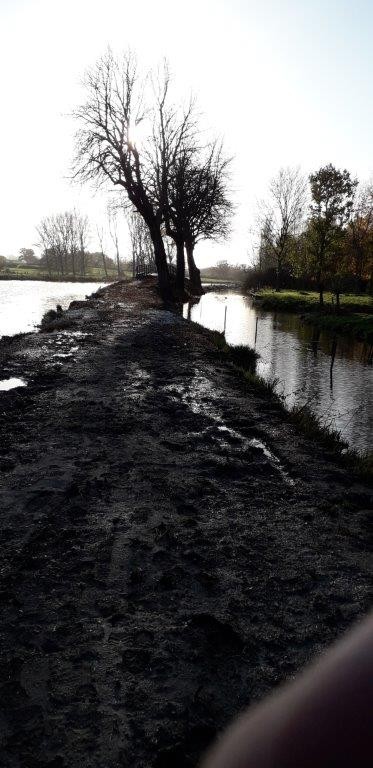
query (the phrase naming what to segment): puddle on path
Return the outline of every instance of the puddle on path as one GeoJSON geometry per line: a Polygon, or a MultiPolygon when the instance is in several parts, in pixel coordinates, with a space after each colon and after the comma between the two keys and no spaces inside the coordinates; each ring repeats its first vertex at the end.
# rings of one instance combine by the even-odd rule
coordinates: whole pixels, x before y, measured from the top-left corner
{"type": "Polygon", "coordinates": [[[12,378],[1,380],[0,381],[0,391],[8,391],[15,388],[27,386],[27,382],[23,379],[15,377],[10,377],[12,378]]]}
{"type": "Polygon", "coordinates": [[[236,430],[232,429],[225,424],[224,420],[214,404],[215,398],[215,391],[211,381],[207,378],[197,373],[190,384],[174,384],[168,385],[163,388],[169,395],[172,399],[181,399],[195,414],[202,414],[209,417],[215,424],[222,435],[226,434],[233,438],[241,444],[243,450],[250,447],[260,450],[275,471],[279,473],[285,483],[290,486],[295,485],[295,481],[291,478],[279,459],[273,452],[265,442],[257,438],[249,439],[236,430]]]}

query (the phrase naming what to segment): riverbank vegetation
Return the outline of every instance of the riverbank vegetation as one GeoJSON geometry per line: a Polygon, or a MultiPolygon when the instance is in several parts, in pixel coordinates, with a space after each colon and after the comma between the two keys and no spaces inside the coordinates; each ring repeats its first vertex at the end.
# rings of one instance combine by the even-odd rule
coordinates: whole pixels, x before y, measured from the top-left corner
{"type": "MultiPolygon", "coordinates": [[[[310,311],[319,309],[319,298],[317,292],[313,291],[300,291],[285,289],[279,293],[269,288],[258,291],[257,296],[261,298],[262,305],[287,311],[294,309],[296,311],[310,311]]],[[[341,297],[340,308],[348,310],[350,312],[360,312],[373,313],[373,297],[366,294],[346,294],[341,297]]],[[[324,309],[333,311],[336,307],[334,294],[330,292],[324,293],[324,309]]]]}
{"type": "Polygon", "coordinates": [[[267,199],[259,203],[258,222],[258,261],[247,273],[243,289],[255,294],[264,309],[300,312],[310,322],[336,333],[348,333],[367,341],[373,341],[373,183],[359,184],[346,169],[340,170],[330,164],[309,175],[308,182],[298,169],[281,169],[270,185],[267,199]]]}
{"type": "Polygon", "coordinates": [[[308,291],[261,289],[254,295],[262,308],[275,311],[292,312],[302,314],[304,320],[332,332],[352,335],[360,339],[373,343],[373,297],[366,294],[343,294],[339,306],[336,305],[335,296],[330,292],[325,293],[322,311],[320,312],[319,297],[316,291],[308,291]]]}
{"type": "Polygon", "coordinates": [[[359,184],[346,169],[340,170],[330,164],[310,174],[308,181],[303,177],[299,169],[281,169],[270,185],[267,199],[259,203],[257,224],[258,240],[257,262],[248,272],[245,285],[247,290],[271,286],[278,292],[288,288],[317,291],[320,309],[325,309],[327,290],[333,294],[335,309],[339,310],[343,295],[352,293],[373,295],[373,183],[359,184]]]}

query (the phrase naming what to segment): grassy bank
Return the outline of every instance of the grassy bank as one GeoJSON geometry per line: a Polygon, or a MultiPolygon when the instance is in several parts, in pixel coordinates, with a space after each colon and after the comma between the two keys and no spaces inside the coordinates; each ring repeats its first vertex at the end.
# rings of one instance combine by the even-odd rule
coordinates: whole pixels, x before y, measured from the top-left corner
{"type": "MultiPolygon", "coordinates": [[[[95,267],[87,268],[85,276],[78,274],[74,277],[73,273],[68,273],[63,276],[59,273],[55,272],[49,274],[48,270],[42,268],[37,266],[17,265],[0,270],[0,280],[35,280],[59,282],[103,282],[107,280],[113,281],[118,279],[118,275],[117,270],[108,268],[106,277],[104,269],[95,267]]],[[[121,278],[128,278],[132,277],[132,273],[124,271],[121,278]]]]}
{"type": "Polygon", "coordinates": [[[348,448],[348,444],[343,439],[340,432],[327,425],[312,411],[308,405],[295,405],[290,409],[286,408],[284,398],[276,392],[277,379],[267,381],[255,372],[256,362],[259,356],[254,349],[243,345],[237,347],[230,345],[226,342],[223,334],[213,331],[212,335],[214,344],[222,358],[231,362],[237,374],[243,381],[248,390],[253,390],[262,397],[269,400],[298,431],[323,446],[327,451],[335,456],[350,470],[365,480],[373,481],[373,453],[361,454],[354,450],[348,448]]]}
{"type": "Polygon", "coordinates": [[[373,343],[373,297],[365,295],[347,294],[341,295],[340,304],[340,310],[336,307],[334,295],[329,292],[324,294],[324,309],[320,309],[318,292],[285,290],[277,292],[271,289],[262,289],[256,295],[261,307],[264,309],[298,313],[304,315],[304,320],[334,333],[351,335],[359,339],[373,343]]]}

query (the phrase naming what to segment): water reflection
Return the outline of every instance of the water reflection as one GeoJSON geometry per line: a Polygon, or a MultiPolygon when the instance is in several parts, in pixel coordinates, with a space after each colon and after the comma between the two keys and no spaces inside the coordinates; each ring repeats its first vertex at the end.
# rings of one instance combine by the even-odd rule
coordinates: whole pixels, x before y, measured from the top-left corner
{"type": "Polygon", "coordinates": [[[278,379],[277,390],[284,395],[289,406],[308,402],[315,412],[327,423],[340,431],[349,444],[360,450],[371,450],[371,437],[373,424],[372,389],[371,346],[347,337],[339,337],[306,324],[297,315],[262,311],[253,305],[252,300],[237,293],[207,293],[198,304],[184,308],[184,316],[213,329],[223,331],[226,314],[226,340],[232,344],[247,344],[256,348],[260,355],[257,367],[258,373],[267,379],[278,379]]]}
{"type": "Polygon", "coordinates": [[[104,284],[94,283],[57,282],[41,281],[27,281],[7,280],[0,282],[0,337],[4,335],[13,335],[17,333],[32,331],[40,322],[45,312],[55,308],[58,303],[63,309],[67,308],[70,302],[76,299],[83,299],[104,284]]]}

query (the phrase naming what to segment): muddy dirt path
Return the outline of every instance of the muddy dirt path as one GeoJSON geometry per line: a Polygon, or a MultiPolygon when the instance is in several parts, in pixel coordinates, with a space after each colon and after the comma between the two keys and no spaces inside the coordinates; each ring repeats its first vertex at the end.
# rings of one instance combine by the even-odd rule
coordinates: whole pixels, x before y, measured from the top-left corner
{"type": "Polygon", "coordinates": [[[254,393],[248,397],[230,366],[219,361],[208,334],[170,313],[141,305],[124,289],[69,311],[64,317],[65,326],[51,333],[32,334],[1,345],[2,377],[24,376],[29,386],[0,394],[1,429],[0,444],[2,542],[1,553],[1,697],[2,701],[0,763],[5,768],[151,768],[192,768],[207,745],[232,716],[291,675],[365,612],[369,605],[368,515],[371,493],[284,421],[273,405],[254,393]]]}

